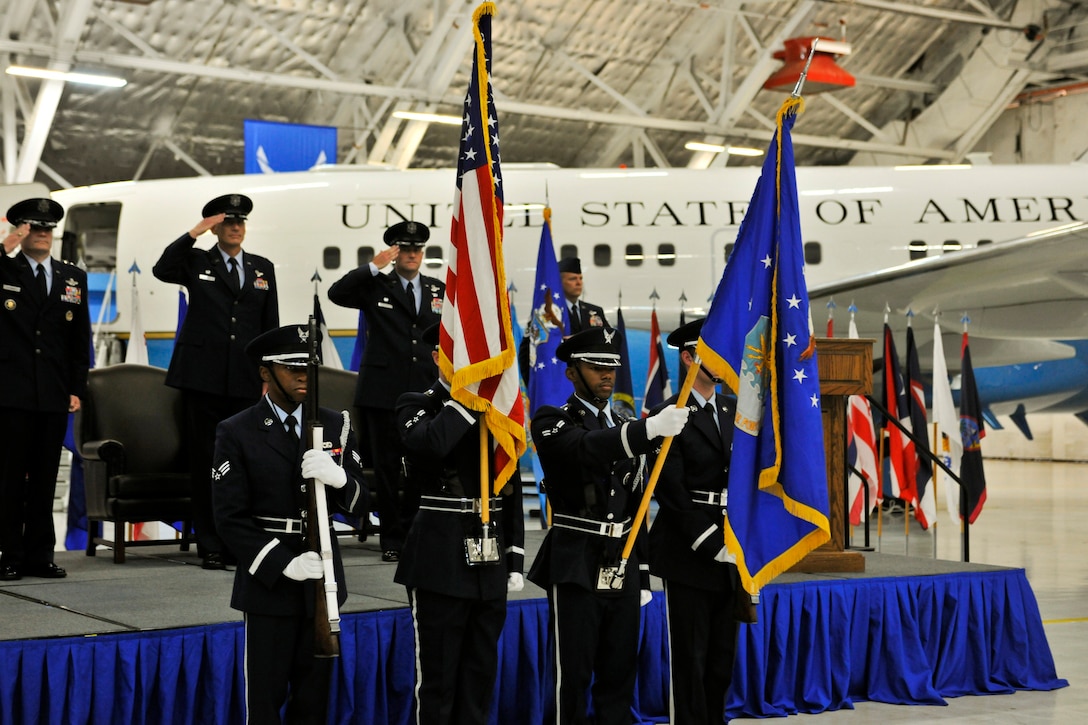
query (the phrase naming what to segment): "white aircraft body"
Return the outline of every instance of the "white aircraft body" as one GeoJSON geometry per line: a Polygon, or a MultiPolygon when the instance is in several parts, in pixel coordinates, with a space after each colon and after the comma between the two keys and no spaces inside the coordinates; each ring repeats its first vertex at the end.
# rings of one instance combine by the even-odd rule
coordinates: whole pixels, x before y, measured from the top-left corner
{"type": "MultiPolygon", "coordinates": [[[[862,337],[879,338],[886,303],[902,355],[906,310],[914,311],[914,329],[925,346],[931,343],[934,310],[941,310],[950,369],[958,369],[960,319],[968,314],[975,366],[1088,359],[1071,341],[1088,339],[1088,257],[1081,249],[1088,213],[1088,170],[1083,166],[986,166],[966,168],[817,167],[796,169],[813,323],[820,334],[831,294],[836,304],[837,336],[845,335],[849,304],[857,304],[862,337]]],[[[320,275],[323,310],[333,334],[354,335],[358,312],[333,306],[323,295],[328,285],[381,249],[384,228],[405,218],[425,222],[432,230],[423,272],[444,279],[455,179],[453,170],[393,170],[336,167],[306,172],[111,183],[54,192],[68,213],[58,230],[58,254],[83,259],[91,271],[117,270],[116,316],[102,325],[107,332],[127,333],[131,282],[126,272],[136,263],[144,328],[150,337],[173,335],[177,318],[177,288],[155,280],[149,272],[165,246],[199,221],[202,204],[219,194],[242,193],[254,199],[244,249],[266,256],[276,263],[281,320],[303,320],[311,309],[315,270],[320,275]]],[[[611,321],[620,302],[628,327],[646,328],[655,303],[663,330],[674,327],[682,305],[689,319],[706,312],[758,178],[759,168],[687,169],[574,169],[506,164],[501,177],[505,206],[504,254],[517,305],[526,313],[531,299],[543,206],[550,205],[556,254],[582,258],[586,299],[604,306],[611,321]]],[[[1088,388],[1087,376],[1071,390],[1032,391],[1039,408],[1059,409],[1088,388]]],[[[1026,399],[992,398],[993,403],[1016,407],[1026,399]]],[[[207,248],[216,241],[209,233],[196,242],[207,248]]],[[[1088,411],[1088,399],[1065,409],[1088,411]]]]}

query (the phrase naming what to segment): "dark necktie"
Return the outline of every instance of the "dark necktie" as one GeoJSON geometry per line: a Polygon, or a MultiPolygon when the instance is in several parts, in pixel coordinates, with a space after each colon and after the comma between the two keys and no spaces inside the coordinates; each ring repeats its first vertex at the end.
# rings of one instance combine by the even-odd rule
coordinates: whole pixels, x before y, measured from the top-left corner
{"type": "Polygon", "coordinates": [[[598,416],[599,425],[601,429],[606,429],[610,428],[607,416],[603,409],[598,412],[598,416]]]}
{"type": "Polygon", "coordinates": [[[231,257],[228,261],[229,271],[228,277],[231,290],[237,295],[240,290],[240,283],[238,275],[238,265],[235,258],[231,257]]]}
{"type": "Polygon", "coordinates": [[[417,314],[417,311],[413,285],[412,281],[409,281],[406,286],[406,300],[412,315],[417,314]]]}
{"type": "Polygon", "coordinates": [[[713,424],[716,429],[720,429],[717,421],[715,417],[715,407],[713,402],[709,401],[703,406],[702,410],[713,424]]]}
{"type": "Polygon", "coordinates": [[[583,327],[579,307],[576,303],[571,306],[571,331],[574,332],[580,331],[583,327]]]}
{"type": "Polygon", "coordinates": [[[296,427],[297,425],[297,419],[292,415],[288,415],[284,421],[285,428],[289,436],[297,443],[299,442],[299,438],[296,427]]]}
{"type": "Polygon", "coordinates": [[[39,263],[35,274],[36,282],[41,299],[44,300],[48,298],[48,293],[47,282],[43,265],[39,263]]]}

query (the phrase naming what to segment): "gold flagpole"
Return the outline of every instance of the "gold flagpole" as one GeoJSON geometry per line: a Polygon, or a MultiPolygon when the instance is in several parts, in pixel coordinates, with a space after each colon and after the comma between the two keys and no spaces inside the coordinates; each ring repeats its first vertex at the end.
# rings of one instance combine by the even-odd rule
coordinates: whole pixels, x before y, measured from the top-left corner
{"type": "Polygon", "coordinates": [[[479,422],[480,438],[480,490],[481,494],[480,515],[482,524],[487,525],[490,521],[490,489],[488,471],[489,473],[489,460],[488,431],[482,416],[479,422]]]}
{"type": "MultiPolygon", "coordinates": [[[[618,574],[622,576],[631,553],[641,526],[647,514],[651,497],[658,481],[666,457],[671,447],[673,436],[664,439],[649,480],[646,487],[622,553],[618,574]]],[[[686,407],[688,398],[692,389],[701,364],[701,359],[697,355],[689,368],[679,393],[675,407],[680,408],[686,407]]]]}

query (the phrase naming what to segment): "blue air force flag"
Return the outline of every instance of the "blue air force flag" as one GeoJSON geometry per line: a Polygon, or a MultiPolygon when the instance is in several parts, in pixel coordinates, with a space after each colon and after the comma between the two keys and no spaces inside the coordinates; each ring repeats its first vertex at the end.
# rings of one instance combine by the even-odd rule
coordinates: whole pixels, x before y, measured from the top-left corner
{"type": "Polygon", "coordinates": [[[525,332],[529,340],[529,374],[527,384],[530,418],[541,407],[546,405],[557,406],[565,402],[569,394],[569,385],[565,376],[566,365],[556,358],[555,351],[568,329],[567,310],[563,300],[562,285],[551,234],[551,210],[545,208],[537,261],[531,316],[525,332]]]}
{"type": "Polygon", "coordinates": [[[745,589],[754,593],[830,538],[827,484],[817,369],[803,269],[803,253],[790,129],[803,105],[800,98],[789,98],[778,112],[776,133],[701,334],[697,349],[705,366],[725,381],[738,397],[728,485],[729,495],[724,544],[735,557],[745,589]]]}

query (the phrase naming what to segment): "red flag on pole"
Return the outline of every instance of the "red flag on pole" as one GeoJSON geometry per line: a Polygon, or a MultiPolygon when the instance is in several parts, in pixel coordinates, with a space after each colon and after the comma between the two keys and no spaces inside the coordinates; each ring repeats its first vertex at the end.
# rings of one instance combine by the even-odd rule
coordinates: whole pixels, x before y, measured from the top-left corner
{"type": "Polygon", "coordinates": [[[451,397],[470,409],[484,412],[484,421],[493,438],[494,492],[498,492],[515,471],[526,445],[524,405],[521,396],[502,251],[503,216],[498,127],[489,77],[491,65],[491,18],[495,12],[494,3],[482,3],[473,14],[474,52],[473,69],[465,102],[451,233],[451,252],[439,340],[439,366],[451,385],[451,397]]]}

